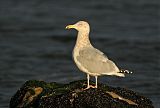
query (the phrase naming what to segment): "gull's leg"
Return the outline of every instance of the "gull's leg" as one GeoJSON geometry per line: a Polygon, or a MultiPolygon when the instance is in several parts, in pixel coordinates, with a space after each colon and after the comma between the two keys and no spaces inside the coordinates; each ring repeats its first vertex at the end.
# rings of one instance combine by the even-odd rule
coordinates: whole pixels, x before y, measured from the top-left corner
{"type": "Polygon", "coordinates": [[[89,74],[87,74],[87,88],[90,88],[89,82],[90,78],[89,74]]]}
{"type": "Polygon", "coordinates": [[[92,88],[94,87],[89,84],[90,77],[88,73],[87,75],[87,88],[83,89],[85,90],[89,89],[91,86],[92,88]]]}
{"type": "Polygon", "coordinates": [[[97,88],[97,82],[98,76],[95,76],[96,84],[95,88],[97,88]]]}
{"type": "Polygon", "coordinates": [[[91,88],[97,88],[97,78],[99,77],[95,76],[96,81],[96,85],[94,86],[90,85],[89,83],[90,77],[88,73],[87,76],[87,88],[83,89],[85,90],[91,88]]]}

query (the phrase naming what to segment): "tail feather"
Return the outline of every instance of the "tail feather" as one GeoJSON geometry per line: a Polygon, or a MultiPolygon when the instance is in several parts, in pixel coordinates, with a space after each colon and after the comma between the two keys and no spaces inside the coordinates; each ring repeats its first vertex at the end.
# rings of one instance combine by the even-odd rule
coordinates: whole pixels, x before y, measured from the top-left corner
{"type": "Polygon", "coordinates": [[[119,73],[130,74],[134,73],[130,71],[128,71],[130,70],[121,69],[119,73]]]}

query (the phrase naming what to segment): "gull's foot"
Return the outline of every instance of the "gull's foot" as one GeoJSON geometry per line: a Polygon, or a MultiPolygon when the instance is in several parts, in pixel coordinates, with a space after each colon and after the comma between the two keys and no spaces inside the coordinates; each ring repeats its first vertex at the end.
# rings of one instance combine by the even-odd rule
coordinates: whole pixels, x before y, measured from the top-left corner
{"type": "Polygon", "coordinates": [[[86,90],[90,88],[97,88],[97,86],[90,85],[86,88],[82,90],[86,90]]]}

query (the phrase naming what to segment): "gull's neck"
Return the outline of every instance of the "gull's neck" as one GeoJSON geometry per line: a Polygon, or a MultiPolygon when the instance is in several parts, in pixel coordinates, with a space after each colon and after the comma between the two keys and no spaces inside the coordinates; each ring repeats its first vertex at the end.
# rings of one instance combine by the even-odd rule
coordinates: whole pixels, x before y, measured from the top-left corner
{"type": "Polygon", "coordinates": [[[89,39],[89,33],[87,32],[83,32],[79,31],[78,34],[76,43],[75,47],[80,48],[91,46],[92,46],[89,39]]]}

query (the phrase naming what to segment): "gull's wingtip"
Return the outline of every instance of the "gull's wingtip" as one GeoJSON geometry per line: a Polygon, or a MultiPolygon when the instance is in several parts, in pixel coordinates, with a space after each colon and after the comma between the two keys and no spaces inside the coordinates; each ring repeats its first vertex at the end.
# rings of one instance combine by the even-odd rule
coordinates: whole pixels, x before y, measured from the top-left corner
{"type": "Polygon", "coordinates": [[[130,74],[134,73],[133,72],[128,70],[121,69],[119,73],[130,74]]]}

